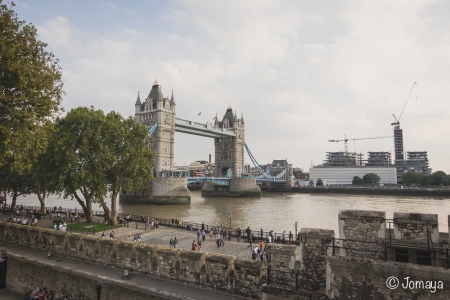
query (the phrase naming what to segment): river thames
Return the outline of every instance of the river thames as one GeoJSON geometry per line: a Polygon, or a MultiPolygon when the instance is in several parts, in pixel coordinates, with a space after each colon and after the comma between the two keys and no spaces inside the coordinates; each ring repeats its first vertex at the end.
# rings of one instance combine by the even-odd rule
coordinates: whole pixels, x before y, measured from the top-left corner
{"type": "MultiPolygon", "coordinates": [[[[295,193],[279,196],[275,193],[263,193],[261,198],[202,198],[199,190],[191,193],[192,200],[190,205],[170,205],[172,206],[118,204],[118,211],[129,214],[146,215],[161,218],[179,218],[184,221],[192,221],[196,223],[206,222],[205,224],[230,226],[229,214],[231,210],[233,228],[250,226],[254,230],[262,228],[266,231],[272,230],[276,232],[287,231],[295,232],[294,223],[298,221],[298,230],[302,227],[333,229],[338,236],[338,214],[340,210],[354,209],[386,211],[386,218],[392,218],[394,212],[414,212],[438,214],[439,218],[439,232],[448,232],[447,217],[450,213],[450,198],[433,198],[389,196],[372,196],[329,194],[325,195],[313,194],[299,194],[295,193]]],[[[76,200],[64,199],[53,195],[46,200],[46,207],[61,206],[67,208],[80,208],[76,200]]],[[[35,195],[29,195],[25,197],[19,197],[17,201],[18,204],[39,206],[39,201],[35,195]]],[[[94,204],[92,208],[100,210],[98,204],[94,204]]]]}

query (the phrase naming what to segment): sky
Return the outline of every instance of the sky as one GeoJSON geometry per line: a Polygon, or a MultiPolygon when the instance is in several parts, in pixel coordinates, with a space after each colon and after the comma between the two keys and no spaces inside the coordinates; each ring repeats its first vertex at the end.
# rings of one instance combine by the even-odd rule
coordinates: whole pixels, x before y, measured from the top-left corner
{"type": "MultiPolygon", "coordinates": [[[[212,122],[216,112],[221,120],[229,104],[246,121],[246,143],[260,164],[270,163],[274,159],[286,159],[295,166],[308,171],[309,167],[323,163],[326,152],[344,151],[344,142],[330,143],[329,139],[360,138],[392,136],[393,115],[399,116],[415,81],[415,85],[400,121],[403,130],[405,151],[427,151],[431,169],[450,172],[448,153],[450,146],[450,25],[450,1],[241,1],[114,1],[23,0],[15,2],[19,18],[35,25],[40,39],[48,44],[48,48],[60,61],[66,95],[62,103],[66,111],[79,106],[93,106],[106,112],[114,110],[125,116],[134,115],[134,106],[138,91],[147,96],[156,77],[165,97],[170,97],[172,89],[177,105],[176,117],[199,122],[212,122]]],[[[177,133],[175,137],[175,162],[180,166],[196,160],[207,160],[209,154],[214,154],[213,139],[177,133]]],[[[352,141],[348,143],[349,151],[366,153],[370,151],[394,151],[393,138],[352,141]]],[[[245,163],[251,163],[247,155],[245,163]]]]}

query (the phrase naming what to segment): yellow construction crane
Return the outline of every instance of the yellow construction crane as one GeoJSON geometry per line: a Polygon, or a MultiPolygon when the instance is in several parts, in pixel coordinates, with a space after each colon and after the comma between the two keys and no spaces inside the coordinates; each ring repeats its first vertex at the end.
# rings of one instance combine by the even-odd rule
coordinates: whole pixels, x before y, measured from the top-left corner
{"type": "Polygon", "coordinates": [[[399,123],[401,117],[408,102],[414,88],[417,83],[418,82],[414,82],[410,90],[409,94],[407,98],[400,114],[398,118],[398,120],[395,115],[394,113],[393,116],[395,118],[396,122],[390,124],[393,125],[400,125],[400,121],[399,123]]]}
{"type": "Polygon", "coordinates": [[[329,142],[339,142],[344,141],[345,143],[345,152],[348,153],[348,146],[347,142],[350,141],[362,140],[371,139],[391,138],[394,136],[375,137],[363,138],[348,139],[346,138],[346,134],[344,134],[344,139],[338,140],[329,140],[329,142]]]}

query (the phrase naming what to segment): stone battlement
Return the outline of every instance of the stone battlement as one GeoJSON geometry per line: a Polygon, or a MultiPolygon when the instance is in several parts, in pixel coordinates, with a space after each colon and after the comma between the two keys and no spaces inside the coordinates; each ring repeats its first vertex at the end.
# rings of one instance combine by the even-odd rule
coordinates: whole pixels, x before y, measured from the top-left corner
{"type": "MultiPolygon", "coordinates": [[[[385,212],[348,210],[339,212],[339,239],[333,230],[314,228],[300,228],[300,246],[294,245],[269,244],[266,248],[268,267],[262,261],[217,254],[170,248],[166,246],[131,242],[35,227],[18,225],[10,223],[0,223],[0,241],[37,250],[55,252],[57,256],[63,256],[93,264],[115,268],[132,270],[137,274],[158,276],[185,283],[253,298],[275,299],[281,294],[291,299],[301,299],[301,295],[308,295],[309,299],[361,299],[375,295],[377,299],[385,297],[410,298],[411,290],[397,289],[394,294],[391,289],[386,289],[386,279],[390,276],[401,278],[408,276],[413,280],[436,280],[450,276],[449,259],[444,247],[443,233],[439,234],[439,225],[437,215],[414,213],[394,213],[394,219],[386,219],[385,212]],[[411,273],[412,268],[426,272],[411,273]]],[[[448,299],[450,295],[450,287],[448,281],[442,280],[445,284],[444,289],[430,295],[428,291],[419,291],[425,300],[437,295],[442,299],[448,299]]]]}

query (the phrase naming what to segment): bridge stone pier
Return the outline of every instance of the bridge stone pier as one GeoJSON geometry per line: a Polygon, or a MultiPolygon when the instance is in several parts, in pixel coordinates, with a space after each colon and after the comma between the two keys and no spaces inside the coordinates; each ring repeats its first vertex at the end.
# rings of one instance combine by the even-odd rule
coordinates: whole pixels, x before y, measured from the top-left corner
{"type": "Polygon", "coordinates": [[[202,191],[202,196],[223,196],[230,197],[253,196],[260,196],[261,190],[256,184],[256,179],[239,177],[243,174],[244,162],[245,127],[243,116],[239,118],[229,105],[221,121],[216,116],[214,123],[202,123],[176,118],[176,105],[173,91],[170,99],[163,96],[160,84],[155,80],[148,96],[142,102],[139,93],[135,104],[135,117],[137,121],[143,124],[148,128],[151,135],[148,145],[154,152],[154,180],[148,189],[135,193],[122,192],[119,201],[155,204],[190,204],[190,192],[187,187],[187,179],[180,177],[169,177],[174,166],[174,142],[175,132],[197,135],[214,139],[215,153],[215,177],[230,177],[230,185],[225,187],[216,183],[205,182],[202,191]]]}

